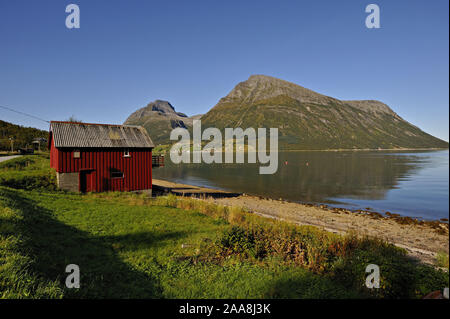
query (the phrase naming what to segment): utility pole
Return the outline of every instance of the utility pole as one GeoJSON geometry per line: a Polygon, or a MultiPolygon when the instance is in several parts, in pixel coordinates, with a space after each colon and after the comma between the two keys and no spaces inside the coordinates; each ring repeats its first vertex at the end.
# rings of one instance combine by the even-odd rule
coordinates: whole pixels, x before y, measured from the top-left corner
{"type": "Polygon", "coordinates": [[[11,151],[13,154],[14,150],[14,139],[15,138],[11,137],[9,139],[10,141],[11,147],[11,151]]]}

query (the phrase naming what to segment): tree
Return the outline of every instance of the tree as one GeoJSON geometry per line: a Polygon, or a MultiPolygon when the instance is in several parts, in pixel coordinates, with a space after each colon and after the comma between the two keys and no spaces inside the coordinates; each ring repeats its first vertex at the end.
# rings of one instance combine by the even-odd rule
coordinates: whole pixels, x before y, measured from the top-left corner
{"type": "Polygon", "coordinates": [[[65,121],[70,122],[82,123],[82,121],[78,119],[73,115],[71,116],[65,121]]]}

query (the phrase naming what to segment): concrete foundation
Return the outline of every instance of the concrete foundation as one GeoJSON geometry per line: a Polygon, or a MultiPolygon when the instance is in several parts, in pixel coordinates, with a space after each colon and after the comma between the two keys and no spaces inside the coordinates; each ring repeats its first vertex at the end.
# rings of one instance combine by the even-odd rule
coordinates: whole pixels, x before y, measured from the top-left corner
{"type": "Polygon", "coordinates": [[[74,192],[79,192],[79,173],[75,172],[77,173],[57,173],[56,178],[57,176],[57,186],[61,189],[74,192]]]}

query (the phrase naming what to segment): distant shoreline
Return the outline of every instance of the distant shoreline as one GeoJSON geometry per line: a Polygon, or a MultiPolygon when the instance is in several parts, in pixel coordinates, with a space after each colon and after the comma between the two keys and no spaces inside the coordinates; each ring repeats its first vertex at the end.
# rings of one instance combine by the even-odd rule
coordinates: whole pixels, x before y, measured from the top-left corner
{"type": "MultiPolygon", "coordinates": [[[[297,149],[299,150],[293,149],[279,149],[278,152],[338,152],[361,151],[377,151],[381,152],[386,151],[430,151],[449,150],[448,146],[447,148],[403,148],[381,149],[297,149]]],[[[155,151],[162,154],[170,153],[170,149],[172,145],[168,144],[160,145],[158,147],[163,147],[161,151],[155,151]]],[[[234,151],[241,153],[257,152],[257,150],[253,151],[245,150],[234,151]]],[[[216,152],[225,153],[224,147],[222,150],[219,150],[216,152]]],[[[191,146],[191,152],[192,150],[192,144],[191,146]]]]}
{"type": "MultiPolygon", "coordinates": [[[[277,198],[269,196],[265,196],[249,192],[241,193],[236,193],[229,189],[221,188],[212,188],[208,186],[201,186],[193,185],[171,181],[170,179],[164,178],[157,178],[156,181],[180,186],[178,188],[185,190],[189,187],[193,189],[200,189],[212,193],[219,191],[219,192],[241,194],[241,195],[237,197],[256,198],[262,200],[274,202],[274,201],[293,204],[306,207],[315,207],[319,209],[330,211],[340,211],[355,214],[371,216],[376,218],[400,221],[400,223],[408,223],[431,224],[435,223],[444,224],[449,224],[448,218],[440,218],[426,219],[412,216],[388,212],[390,211],[383,212],[371,209],[371,210],[359,208],[354,209],[336,206],[330,202],[314,202],[298,201],[281,198],[277,198]]],[[[178,195],[180,194],[176,193],[174,194],[178,195]]]]}
{"type": "Polygon", "coordinates": [[[305,152],[318,151],[324,152],[331,151],[335,152],[344,151],[423,151],[444,150],[449,150],[449,148],[395,148],[391,149],[318,149],[298,150],[280,150],[278,151],[291,152],[296,152],[307,151],[305,152]]]}

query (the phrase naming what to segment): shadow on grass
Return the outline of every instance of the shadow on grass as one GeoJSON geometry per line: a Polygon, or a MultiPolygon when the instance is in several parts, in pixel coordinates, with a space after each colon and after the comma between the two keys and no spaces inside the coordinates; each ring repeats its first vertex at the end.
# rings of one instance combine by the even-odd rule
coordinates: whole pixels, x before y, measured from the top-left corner
{"type": "Polygon", "coordinates": [[[360,299],[362,296],[355,290],[346,288],[343,286],[328,278],[310,273],[306,273],[305,275],[292,278],[285,278],[277,280],[266,294],[265,298],[284,299],[360,299]]]}
{"type": "Polygon", "coordinates": [[[186,232],[172,231],[174,232],[170,232],[161,234],[157,234],[149,232],[143,232],[131,233],[120,235],[102,236],[98,238],[107,243],[108,243],[115,249],[123,251],[135,251],[151,247],[157,246],[161,247],[162,246],[168,245],[170,240],[177,239],[188,236],[186,232]]]}
{"type": "MultiPolygon", "coordinates": [[[[64,224],[58,221],[53,217],[51,212],[39,206],[32,200],[23,196],[20,192],[8,189],[3,187],[0,191],[0,199],[10,207],[22,213],[23,219],[17,221],[20,231],[20,236],[23,240],[27,255],[32,258],[33,262],[30,270],[34,272],[39,276],[49,280],[58,280],[64,289],[65,297],[72,298],[160,298],[161,294],[156,279],[131,267],[119,259],[111,245],[106,242],[104,238],[97,238],[75,228],[64,224]],[[80,289],[65,289],[65,281],[67,274],[64,270],[68,264],[77,264],[80,268],[80,289]]],[[[156,241],[178,236],[181,234],[168,234],[163,238],[139,234],[140,239],[152,239],[152,245],[156,241]]],[[[136,239],[132,236],[124,236],[124,245],[136,239]]]]}

